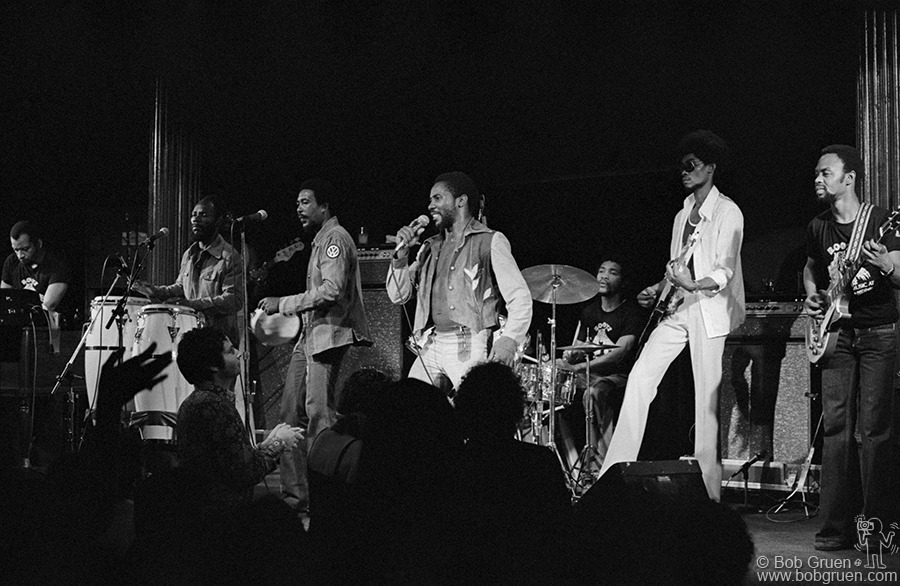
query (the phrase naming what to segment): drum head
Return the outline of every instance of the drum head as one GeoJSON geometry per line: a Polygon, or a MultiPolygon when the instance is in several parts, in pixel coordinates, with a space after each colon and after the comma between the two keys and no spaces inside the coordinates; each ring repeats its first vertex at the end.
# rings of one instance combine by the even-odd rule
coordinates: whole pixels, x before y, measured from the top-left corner
{"type": "Polygon", "coordinates": [[[276,346],[288,343],[296,339],[300,332],[300,319],[296,316],[286,317],[280,314],[268,315],[261,309],[257,309],[252,316],[250,321],[251,329],[255,337],[265,346],[276,346]]]}

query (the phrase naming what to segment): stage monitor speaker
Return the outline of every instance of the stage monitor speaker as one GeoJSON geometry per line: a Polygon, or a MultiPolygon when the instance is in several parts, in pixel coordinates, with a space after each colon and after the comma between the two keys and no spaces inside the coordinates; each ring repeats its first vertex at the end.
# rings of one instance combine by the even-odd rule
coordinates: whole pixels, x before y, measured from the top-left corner
{"type": "Polygon", "coordinates": [[[646,502],[646,498],[656,503],[660,500],[687,503],[702,503],[710,501],[704,484],[699,466],[696,460],[674,460],[672,461],[644,461],[619,463],[610,468],[580,500],[579,506],[595,511],[625,500],[631,503],[646,502]]]}

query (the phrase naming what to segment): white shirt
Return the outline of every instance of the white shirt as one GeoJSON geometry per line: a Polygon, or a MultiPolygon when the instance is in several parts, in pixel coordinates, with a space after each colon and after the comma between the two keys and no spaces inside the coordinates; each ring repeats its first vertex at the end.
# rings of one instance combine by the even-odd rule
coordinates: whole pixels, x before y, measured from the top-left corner
{"type": "MultiPolygon", "coordinates": [[[[740,256],[743,234],[743,216],[738,206],[729,198],[721,194],[714,185],[699,209],[701,220],[696,230],[700,230],[700,235],[694,247],[692,259],[696,281],[708,276],[718,284],[717,290],[705,290],[700,293],[700,307],[707,336],[711,338],[727,335],[745,320],[745,298],[740,256]]],[[[669,258],[677,258],[681,252],[684,228],[697,199],[692,193],[684,201],[684,208],[675,216],[669,258]]]]}

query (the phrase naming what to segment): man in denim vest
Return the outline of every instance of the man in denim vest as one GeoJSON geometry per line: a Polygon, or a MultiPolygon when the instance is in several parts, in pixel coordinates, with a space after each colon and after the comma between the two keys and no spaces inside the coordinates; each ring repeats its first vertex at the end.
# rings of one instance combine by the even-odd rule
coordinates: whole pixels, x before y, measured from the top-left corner
{"type": "Polygon", "coordinates": [[[511,366],[515,363],[517,349],[524,341],[531,321],[532,305],[531,295],[512,255],[509,242],[503,234],[489,229],[477,219],[480,215],[483,200],[472,179],[462,172],[449,172],[437,177],[431,190],[428,211],[439,232],[423,242],[413,263],[409,264],[409,244],[415,244],[423,228],[417,224],[402,227],[397,233],[397,239],[402,245],[395,254],[386,281],[387,291],[393,303],[402,305],[416,293],[417,305],[413,336],[418,349],[418,356],[408,375],[444,388],[448,381],[455,389],[470,367],[486,360],[495,360],[511,366]],[[506,306],[508,317],[501,336],[493,342],[493,333],[499,326],[499,308],[503,302],[506,306]]]}

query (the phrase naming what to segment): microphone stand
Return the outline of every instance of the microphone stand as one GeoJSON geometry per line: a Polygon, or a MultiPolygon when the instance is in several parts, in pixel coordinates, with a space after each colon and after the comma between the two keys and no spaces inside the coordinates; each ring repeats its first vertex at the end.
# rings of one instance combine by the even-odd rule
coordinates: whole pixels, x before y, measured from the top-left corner
{"type": "Polygon", "coordinates": [[[758,461],[763,460],[767,455],[766,451],[762,451],[754,456],[743,464],[729,479],[730,480],[739,474],[743,476],[743,504],[734,508],[740,512],[760,512],[759,507],[751,507],[748,502],[749,488],[749,471],[752,465],[758,461]]]}
{"type": "MultiPolygon", "coordinates": [[[[125,295],[120,299],[109,320],[105,326],[107,330],[117,316],[118,342],[117,347],[123,349],[123,334],[124,320],[120,318],[125,314],[124,307],[135,277],[143,267],[143,264],[154,244],[150,241],[147,253],[139,264],[135,264],[131,275],[126,274],[125,267],[121,267],[117,271],[115,279],[104,296],[97,311],[92,313],[90,322],[84,330],[81,338],[61,373],[56,377],[56,383],[50,393],[53,397],[61,387],[64,381],[68,383],[66,418],[66,443],[70,453],[75,453],[74,434],[74,424],[75,396],[73,379],[79,377],[72,372],[73,364],[86,342],[101,314],[103,307],[122,277],[126,277],[127,286],[125,295]]],[[[88,408],[91,413],[94,409],[94,405],[89,405],[88,408]]]]}
{"type": "MultiPolygon", "coordinates": [[[[248,294],[246,265],[248,254],[244,224],[239,222],[234,222],[231,226],[233,231],[236,224],[241,224],[241,256],[242,264],[240,272],[242,299],[240,311],[238,315],[239,327],[239,343],[241,351],[240,372],[241,394],[240,400],[243,401],[245,430],[253,447],[257,445],[254,420],[253,403],[255,392],[254,384],[249,379],[249,364],[250,356],[247,318],[248,314],[248,294]]],[[[234,241],[232,233],[232,242],[234,241]]]]}

